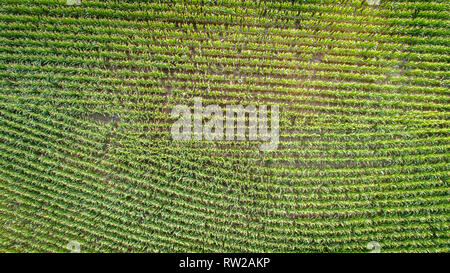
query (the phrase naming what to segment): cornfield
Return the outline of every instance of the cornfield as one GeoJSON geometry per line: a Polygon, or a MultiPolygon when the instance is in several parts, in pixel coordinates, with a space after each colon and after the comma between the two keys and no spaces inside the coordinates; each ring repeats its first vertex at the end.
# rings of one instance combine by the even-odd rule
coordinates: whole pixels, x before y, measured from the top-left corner
{"type": "Polygon", "coordinates": [[[449,252],[450,62],[450,3],[445,0],[424,1],[306,0],[299,1],[207,0],[100,1],[32,0],[1,0],[0,12],[0,252],[68,252],[67,243],[76,241],[83,252],[368,252],[368,242],[378,242],[382,252],[449,252]],[[259,151],[260,141],[207,141],[203,140],[173,141],[170,131],[175,119],[170,113],[175,105],[193,105],[194,97],[202,97],[204,105],[279,105],[279,145],[275,151],[259,151]]]}

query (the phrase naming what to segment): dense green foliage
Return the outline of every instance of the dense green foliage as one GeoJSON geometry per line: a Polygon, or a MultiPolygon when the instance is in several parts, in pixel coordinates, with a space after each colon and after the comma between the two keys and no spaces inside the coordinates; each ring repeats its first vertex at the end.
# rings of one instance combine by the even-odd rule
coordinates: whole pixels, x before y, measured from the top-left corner
{"type": "Polygon", "coordinates": [[[83,0],[81,6],[68,6],[64,0],[2,0],[0,8],[0,252],[65,252],[68,241],[79,241],[82,252],[366,252],[367,242],[378,241],[384,252],[449,252],[449,163],[450,5],[448,1],[381,1],[380,5],[371,6],[365,1],[310,0],[296,1],[209,0],[117,1],[83,0]],[[260,152],[258,141],[174,142],[170,136],[171,110],[175,104],[192,105],[193,97],[202,97],[204,104],[278,104],[280,108],[280,143],[276,151],[260,152]]]}

